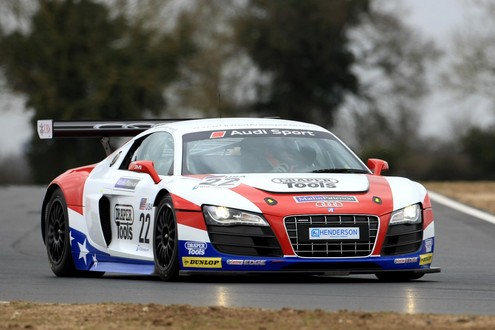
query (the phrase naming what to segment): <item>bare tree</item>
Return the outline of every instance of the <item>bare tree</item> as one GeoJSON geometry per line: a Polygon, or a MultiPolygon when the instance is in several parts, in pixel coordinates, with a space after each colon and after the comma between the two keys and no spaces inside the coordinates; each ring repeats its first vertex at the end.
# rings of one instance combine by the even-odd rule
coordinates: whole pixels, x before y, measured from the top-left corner
{"type": "Polygon", "coordinates": [[[452,56],[449,65],[444,73],[442,82],[454,93],[458,100],[465,101],[471,101],[475,99],[478,101],[488,101],[492,109],[495,104],[495,95],[493,91],[495,87],[495,25],[494,21],[495,15],[495,3],[492,1],[477,1],[479,9],[469,21],[469,28],[460,30],[454,35],[453,42],[453,52],[456,56],[452,56]]]}
{"type": "Polygon", "coordinates": [[[341,110],[352,123],[354,135],[361,141],[363,149],[380,150],[407,150],[418,139],[418,128],[420,124],[419,106],[421,99],[427,95],[429,91],[428,66],[438,57],[439,53],[432,42],[426,40],[401,20],[401,11],[387,9],[383,1],[374,1],[368,16],[362,19],[362,23],[352,31],[353,51],[358,61],[353,69],[358,74],[360,85],[360,90],[357,96],[349,95],[346,102],[341,110]]]}

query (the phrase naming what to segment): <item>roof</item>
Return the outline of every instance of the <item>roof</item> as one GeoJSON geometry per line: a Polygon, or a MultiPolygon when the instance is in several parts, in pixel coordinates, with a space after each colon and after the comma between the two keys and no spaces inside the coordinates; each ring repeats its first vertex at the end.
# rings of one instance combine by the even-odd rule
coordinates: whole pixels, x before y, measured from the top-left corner
{"type": "Polygon", "coordinates": [[[160,127],[167,127],[173,130],[177,130],[183,133],[200,131],[217,130],[238,128],[240,129],[263,128],[284,128],[301,129],[322,131],[326,131],[325,129],[319,126],[312,124],[290,120],[269,118],[250,118],[248,117],[244,118],[237,117],[233,118],[214,118],[180,121],[164,124],[155,128],[160,131],[160,127]]]}

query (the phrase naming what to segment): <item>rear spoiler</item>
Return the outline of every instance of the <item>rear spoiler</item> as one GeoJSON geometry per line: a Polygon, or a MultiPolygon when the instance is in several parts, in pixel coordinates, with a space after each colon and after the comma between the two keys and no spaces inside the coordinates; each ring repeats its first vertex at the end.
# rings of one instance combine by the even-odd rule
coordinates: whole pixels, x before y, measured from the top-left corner
{"type": "Polygon", "coordinates": [[[107,155],[113,151],[109,143],[109,137],[129,137],[134,136],[146,130],[159,125],[172,122],[196,119],[197,118],[185,118],[183,119],[156,119],[142,120],[144,119],[121,121],[116,120],[96,121],[54,121],[50,119],[37,121],[37,131],[40,138],[41,139],[88,137],[99,137],[107,155]]]}
{"type": "Polygon", "coordinates": [[[197,118],[188,118],[184,119],[164,119],[136,120],[120,121],[116,120],[96,121],[54,121],[50,119],[46,120],[38,120],[37,125],[37,129],[40,139],[66,138],[75,137],[127,137],[134,136],[146,130],[161,124],[180,121],[196,119],[197,118]]]}

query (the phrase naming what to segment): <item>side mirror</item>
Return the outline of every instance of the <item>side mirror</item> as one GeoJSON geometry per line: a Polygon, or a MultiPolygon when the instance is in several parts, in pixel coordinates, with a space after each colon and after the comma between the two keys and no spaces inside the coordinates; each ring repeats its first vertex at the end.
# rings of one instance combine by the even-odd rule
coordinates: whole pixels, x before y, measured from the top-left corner
{"type": "Polygon", "coordinates": [[[128,170],[139,173],[145,173],[150,175],[155,184],[159,183],[161,180],[158,174],[155,169],[152,161],[140,160],[142,161],[139,161],[131,162],[128,168],[128,170]]]}
{"type": "Polygon", "coordinates": [[[380,173],[389,169],[389,166],[387,162],[383,160],[379,159],[372,158],[368,159],[367,164],[368,168],[373,172],[373,174],[378,176],[382,174],[380,173]]]}

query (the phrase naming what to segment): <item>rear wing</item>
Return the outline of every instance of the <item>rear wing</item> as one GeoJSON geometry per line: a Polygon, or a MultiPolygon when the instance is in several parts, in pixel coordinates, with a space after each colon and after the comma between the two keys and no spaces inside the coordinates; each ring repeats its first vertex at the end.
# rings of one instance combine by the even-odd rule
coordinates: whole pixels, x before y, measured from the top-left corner
{"type": "Polygon", "coordinates": [[[96,121],[54,121],[50,119],[46,120],[38,120],[37,125],[37,131],[40,139],[66,138],[89,137],[99,137],[107,155],[113,152],[109,142],[109,137],[129,137],[134,136],[146,130],[159,125],[172,122],[196,119],[197,118],[186,118],[184,119],[164,119],[136,120],[120,121],[116,120],[96,121]]]}
{"type": "Polygon", "coordinates": [[[134,136],[146,130],[161,124],[194,119],[196,118],[188,118],[186,119],[161,119],[139,120],[120,121],[116,120],[96,121],[66,121],[38,120],[37,125],[37,129],[40,139],[66,138],[75,137],[127,137],[134,136]]]}

